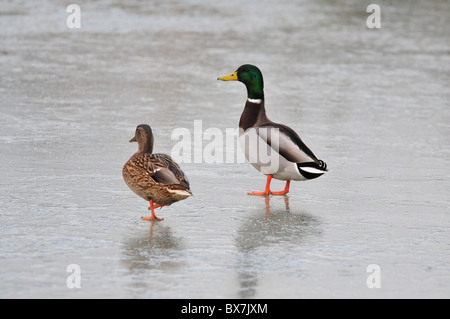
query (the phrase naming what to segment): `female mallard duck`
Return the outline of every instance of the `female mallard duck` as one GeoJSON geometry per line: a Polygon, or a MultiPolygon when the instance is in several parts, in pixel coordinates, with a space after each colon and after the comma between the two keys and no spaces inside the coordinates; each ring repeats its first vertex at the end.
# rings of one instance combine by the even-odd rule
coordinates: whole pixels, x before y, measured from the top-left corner
{"type": "Polygon", "coordinates": [[[188,179],[178,165],[169,155],[163,154],[152,154],[154,138],[150,126],[145,124],[140,124],[136,129],[135,135],[129,142],[138,142],[138,150],[125,164],[122,172],[124,180],[131,190],[150,203],[151,217],[141,217],[146,220],[164,220],[155,216],[154,208],[165,206],[186,198],[192,195],[188,179]]]}
{"type": "Polygon", "coordinates": [[[263,79],[261,71],[255,66],[247,64],[239,67],[237,71],[227,76],[219,77],[218,80],[229,81],[238,80],[246,85],[248,97],[239,124],[239,138],[241,147],[248,161],[259,171],[267,176],[266,186],[264,192],[253,192],[248,195],[283,195],[288,193],[291,180],[299,181],[313,179],[323,175],[327,170],[325,162],[317,158],[310,149],[306,146],[297,133],[286,125],[275,123],[267,118],[264,103],[263,79]],[[271,192],[270,185],[272,178],[286,181],[285,190],[278,192],[271,192]]]}

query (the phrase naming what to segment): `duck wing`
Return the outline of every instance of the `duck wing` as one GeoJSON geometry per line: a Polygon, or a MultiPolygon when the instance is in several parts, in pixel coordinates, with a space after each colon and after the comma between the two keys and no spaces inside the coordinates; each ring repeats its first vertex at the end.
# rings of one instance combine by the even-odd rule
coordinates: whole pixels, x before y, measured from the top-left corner
{"type": "Polygon", "coordinates": [[[309,179],[317,178],[327,171],[327,166],[325,162],[318,159],[310,149],[306,145],[295,131],[289,127],[285,125],[271,122],[273,123],[263,124],[258,127],[258,134],[262,139],[282,156],[291,162],[296,163],[299,172],[304,176],[309,179]]]}
{"type": "Polygon", "coordinates": [[[179,185],[187,189],[190,187],[189,182],[187,177],[176,162],[168,155],[164,154],[150,154],[151,158],[150,162],[153,173],[152,178],[157,182],[164,185],[179,185]]]}
{"type": "Polygon", "coordinates": [[[289,127],[285,125],[271,122],[273,123],[258,125],[258,135],[282,156],[288,160],[295,163],[302,163],[313,162],[320,164],[319,159],[314,154],[306,145],[295,131],[289,127]]]}

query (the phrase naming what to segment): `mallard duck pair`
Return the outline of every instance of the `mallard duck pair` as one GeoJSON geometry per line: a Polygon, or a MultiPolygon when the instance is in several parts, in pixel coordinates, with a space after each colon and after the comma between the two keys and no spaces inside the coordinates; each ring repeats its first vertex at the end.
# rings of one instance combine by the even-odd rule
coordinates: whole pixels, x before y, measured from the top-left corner
{"type": "MultiPolygon", "coordinates": [[[[327,166],[325,162],[318,159],[310,149],[306,146],[297,133],[288,126],[271,121],[266,115],[264,102],[263,79],[261,71],[254,65],[245,64],[241,66],[233,73],[227,76],[219,77],[218,80],[229,81],[240,81],[246,85],[248,97],[239,124],[239,138],[241,147],[247,159],[258,171],[267,176],[265,191],[247,193],[251,195],[284,195],[289,192],[291,180],[300,181],[317,178],[327,172],[327,166]],[[270,186],[272,178],[287,181],[284,190],[276,192],[271,191],[270,186]]],[[[192,195],[187,177],[170,156],[163,154],[153,154],[153,135],[151,129],[148,125],[138,125],[134,138],[129,142],[138,141],[138,152],[133,155],[123,168],[123,177],[128,186],[137,194],[150,203],[151,217],[143,218],[149,220],[163,220],[155,216],[154,209],[185,199],[192,195]]]]}

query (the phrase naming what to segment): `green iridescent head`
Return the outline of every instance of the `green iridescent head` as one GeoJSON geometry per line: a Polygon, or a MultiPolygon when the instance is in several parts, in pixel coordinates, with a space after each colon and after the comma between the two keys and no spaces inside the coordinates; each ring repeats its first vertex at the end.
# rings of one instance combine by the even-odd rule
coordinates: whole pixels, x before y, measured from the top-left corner
{"type": "Polygon", "coordinates": [[[235,72],[229,75],[217,78],[218,80],[229,81],[233,81],[237,80],[245,84],[247,89],[248,98],[253,99],[264,99],[263,84],[263,77],[261,72],[256,66],[248,64],[244,64],[238,68],[235,72]]]}

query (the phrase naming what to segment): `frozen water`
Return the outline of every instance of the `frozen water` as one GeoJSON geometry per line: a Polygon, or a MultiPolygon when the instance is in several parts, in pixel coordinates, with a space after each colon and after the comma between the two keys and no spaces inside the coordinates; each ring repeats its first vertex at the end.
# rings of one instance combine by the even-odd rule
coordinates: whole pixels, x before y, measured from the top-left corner
{"type": "MultiPolygon", "coordinates": [[[[366,1],[229,1],[212,4],[201,1],[104,1],[81,2],[81,29],[68,29],[66,5],[58,1],[46,0],[37,2],[2,2],[0,9],[0,178],[0,297],[7,298],[186,298],[384,298],[450,297],[449,180],[450,105],[449,100],[450,68],[450,3],[446,1],[377,1],[381,9],[381,29],[367,29],[366,1]],[[195,120],[202,120],[203,128],[236,128],[247,96],[241,83],[216,81],[217,77],[231,73],[244,62],[260,66],[265,78],[266,108],[270,119],[292,126],[319,157],[326,161],[331,172],[315,181],[292,183],[289,196],[265,198],[247,196],[246,192],[264,189],[265,179],[248,163],[180,163],[190,180],[194,197],[157,211],[165,221],[153,224],[139,219],[148,212],[146,203],[129,190],[121,178],[121,167],[137,147],[128,143],[137,124],[150,123],[155,134],[155,151],[169,153],[177,140],[170,140],[174,128],[193,129],[195,120]],[[81,288],[68,289],[66,267],[77,263],[81,270],[81,288]],[[368,264],[380,265],[381,288],[370,289],[366,284],[368,264]]],[[[283,183],[275,180],[272,187],[282,189],[283,183]]]]}

